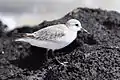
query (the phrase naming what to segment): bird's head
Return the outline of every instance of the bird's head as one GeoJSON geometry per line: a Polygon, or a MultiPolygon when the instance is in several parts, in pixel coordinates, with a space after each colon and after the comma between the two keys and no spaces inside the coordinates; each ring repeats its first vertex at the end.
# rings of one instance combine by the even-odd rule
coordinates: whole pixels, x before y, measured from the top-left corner
{"type": "Polygon", "coordinates": [[[88,33],[90,33],[82,27],[80,22],[76,19],[71,19],[67,21],[66,26],[70,29],[77,32],[77,31],[81,31],[82,30],[88,33]]]}

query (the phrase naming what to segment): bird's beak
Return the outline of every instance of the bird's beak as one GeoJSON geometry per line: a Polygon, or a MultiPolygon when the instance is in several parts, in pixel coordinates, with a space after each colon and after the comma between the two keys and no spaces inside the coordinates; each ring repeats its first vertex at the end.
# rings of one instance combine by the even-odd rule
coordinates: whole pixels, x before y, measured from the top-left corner
{"type": "Polygon", "coordinates": [[[85,31],[86,33],[90,34],[86,29],[82,28],[81,30],[85,31]]]}

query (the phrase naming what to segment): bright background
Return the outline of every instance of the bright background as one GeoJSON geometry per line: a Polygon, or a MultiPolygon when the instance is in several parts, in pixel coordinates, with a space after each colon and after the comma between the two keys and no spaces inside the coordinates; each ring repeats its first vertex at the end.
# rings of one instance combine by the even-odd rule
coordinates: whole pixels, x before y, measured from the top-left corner
{"type": "Polygon", "coordinates": [[[17,26],[28,25],[32,25],[30,26],[38,24],[44,20],[48,20],[48,21],[60,18],[62,17],[69,12],[78,7],[83,7],[96,8],[100,8],[110,10],[114,10],[120,12],[120,0],[0,0],[0,19],[9,26],[9,29],[7,30],[11,30],[17,26]]]}

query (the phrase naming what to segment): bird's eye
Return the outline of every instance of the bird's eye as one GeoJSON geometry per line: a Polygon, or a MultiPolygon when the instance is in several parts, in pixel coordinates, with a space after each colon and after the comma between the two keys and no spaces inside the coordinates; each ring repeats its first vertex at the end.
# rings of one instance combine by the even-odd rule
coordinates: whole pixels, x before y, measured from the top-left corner
{"type": "Polygon", "coordinates": [[[75,24],[75,26],[80,26],[77,24],[75,24]]]}

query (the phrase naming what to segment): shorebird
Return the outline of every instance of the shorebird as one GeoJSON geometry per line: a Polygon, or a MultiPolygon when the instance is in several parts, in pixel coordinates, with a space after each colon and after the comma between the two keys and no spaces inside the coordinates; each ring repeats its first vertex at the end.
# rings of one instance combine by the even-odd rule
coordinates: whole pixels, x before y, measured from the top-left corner
{"type": "Polygon", "coordinates": [[[57,57],[54,56],[54,51],[65,47],[67,46],[76,39],[77,35],[77,32],[81,30],[83,30],[89,34],[89,32],[82,27],[80,22],[78,20],[74,19],[71,19],[69,20],[64,24],[60,24],[49,26],[45,28],[44,28],[32,33],[26,33],[24,37],[16,39],[15,41],[21,41],[29,43],[34,46],[45,48],[47,49],[46,54],[48,57],[48,52],[51,48],[52,52],[52,54],[55,58],[57,62],[63,65],[66,65],[64,64],[68,62],[63,62],[63,63],[58,60],[57,57]]]}

